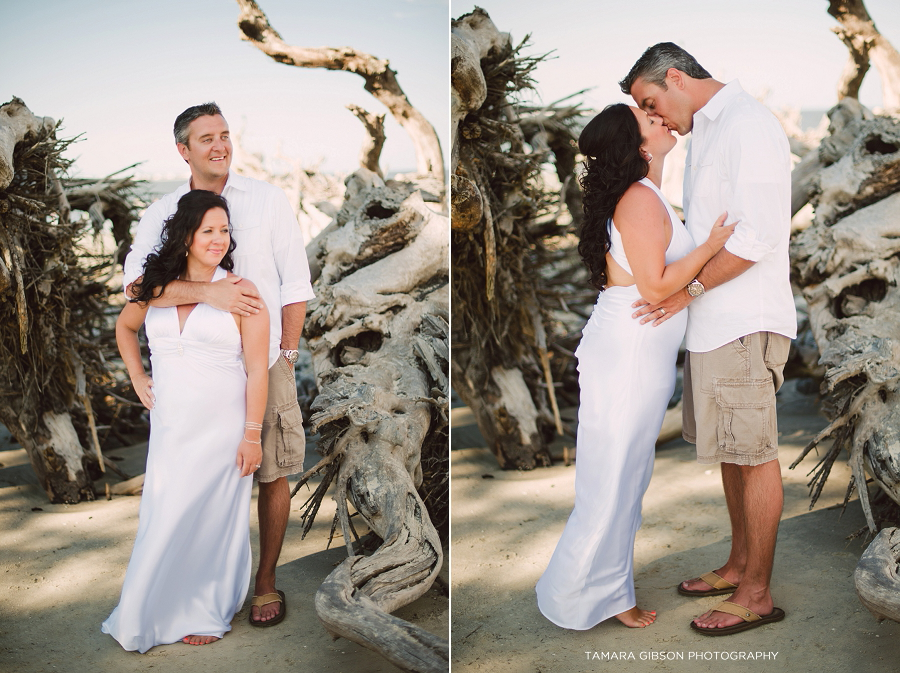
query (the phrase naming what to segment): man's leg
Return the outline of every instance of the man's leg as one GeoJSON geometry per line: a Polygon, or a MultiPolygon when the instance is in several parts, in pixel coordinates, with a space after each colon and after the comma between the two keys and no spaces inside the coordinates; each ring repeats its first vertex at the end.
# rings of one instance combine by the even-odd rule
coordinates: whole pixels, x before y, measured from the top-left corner
{"type": "MultiPolygon", "coordinates": [[[[282,356],[269,370],[269,386],[266,412],[263,419],[262,440],[263,455],[262,466],[256,473],[258,488],[258,512],[260,539],[260,557],[255,582],[254,596],[276,593],[276,569],[288,523],[291,500],[287,476],[302,471],[305,452],[305,439],[302,424],[302,415],[297,399],[293,368],[282,356]]],[[[263,623],[277,618],[286,607],[276,599],[259,607],[251,606],[250,620],[254,623],[263,623]]]]}
{"type": "MultiPolygon", "coordinates": [[[[731,601],[738,602],[749,593],[754,595],[750,602],[768,604],[771,613],[771,598],[768,592],[775,542],[783,501],[780,468],[777,458],[777,430],[774,395],[783,382],[783,368],[791,343],[786,337],[767,333],[754,333],[708,353],[692,354],[689,360],[692,396],[691,405],[695,412],[693,434],[697,436],[698,460],[702,463],[719,462],[732,532],[731,550],[727,562],[715,573],[743,589],[748,573],[750,577],[746,589],[735,592],[731,601]]],[[[689,591],[706,591],[713,588],[701,579],[681,583],[689,591]]],[[[741,621],[732,616],[728,622],[741,621]]]]}
{"type": "MultiPolygon", "coordinates": [[[[254,595],[259,596],[275,592],[275,582],[276,568],[287,526],[290,510],[290,490],[286,477],[281,477],[271,482],[259,483],[258,510],[260,541],[260,558],[255,583],[254,595]]],[[[251,620],[267,621],[277,616],[281,604],[277,602],[265,604],[261,609],[255,606],[251,607],[251,620]]]]}
{"type": "MultiPolygon", "coordinates": [[[[759,615],[764,616],[772,612],[774,606],[770,591],[770,586],[778,526],[783,506],[783,491],[779,461],[775,459],[757,466],[747,466],[723,464],[723,480],[726,472],[737,472],[742,503],[740,512],[731,513],[731,501],[728,505],[732,521],[741,520],[745,531],[746,565],[737,590],[728,600],[749,609],[759,615]]],[[[697,625],[704,628],[719,628],[741,623],[740,617],[716,611],[710,611],[693,620],[697,625]]],[[[732,548],[732,557],[736,555],[733,537],[732,548]]]]}
{"type": "MultiPolygon", "coordinates": [[[[735,585],[739,585],[743,577],[747,561],[747,536],[745,523],[744,500],[744,483],[740,466],[729,463],[721,463],[721,473],[727,508],[731,525],[731,548],[729,558],[723,566],[713,571],[719,576],[735,585]]],[[[690,591],[708,591],[714,587],[698,577],[681,583],[683,587],[690,591]]]]}

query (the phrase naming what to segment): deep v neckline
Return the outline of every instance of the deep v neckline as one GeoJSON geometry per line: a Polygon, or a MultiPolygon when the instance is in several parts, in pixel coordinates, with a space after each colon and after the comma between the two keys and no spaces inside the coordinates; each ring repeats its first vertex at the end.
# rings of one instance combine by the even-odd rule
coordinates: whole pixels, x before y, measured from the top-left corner
{"type": "MultiPolygon", "coordinates": [[[[183,325],[182,325],[178,311],[180,307],[178,306],[171,307],[174,309],[176,324],[178,328],[178,334],[179,338],[182,337],[188,325],[188,320],[201,305],[201,301],[195,304],[194,304],[186,316],[183,325]]],[[[227,271],[221,267],[217,267],[214,272],[210,282],[214,282],[222,278],[227,276],[227,271]]]]}
{"type": "Polygon", "coordinates": [[[179,306],[175,306],[175,313],[176,321],[178,325],[179,333],[179,337],[183,336],[185,330],[188,325],[188,321],[195,311],[199,308],[201,304],[197,302],[191,309],[188,313],[182,326],[181,322],[180,317],[178,313],[179,306]]]}

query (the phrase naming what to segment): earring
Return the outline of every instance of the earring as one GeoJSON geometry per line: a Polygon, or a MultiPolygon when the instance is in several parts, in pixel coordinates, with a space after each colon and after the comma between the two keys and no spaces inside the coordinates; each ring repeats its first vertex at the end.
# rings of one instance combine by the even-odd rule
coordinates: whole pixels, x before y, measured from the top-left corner
{"type": "Polygon", "coordinates": [[[653,158],[652,154],[651,154],[648,152],[645,153],[645,158],[648,163],[652,162],[653,158]]]}
{"type": "Polygon", "coordinates": [[[188,257],[189,255],[189,251],[186,251],[185,253],[185,257],[188,257]]]}

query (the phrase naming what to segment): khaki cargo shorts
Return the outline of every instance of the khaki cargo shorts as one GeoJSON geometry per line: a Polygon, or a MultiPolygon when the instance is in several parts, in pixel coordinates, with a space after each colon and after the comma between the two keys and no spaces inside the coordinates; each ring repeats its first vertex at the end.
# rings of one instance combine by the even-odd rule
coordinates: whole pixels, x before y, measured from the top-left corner
{"type": "Polygon", "coordinates": [[[778,452],[775,394],[783,382],[783,370],[790,350],[790,339],[782,335],[768,332],[758,332],[743,337],[709,352],[687,354],[684,370],[683,433],[684,440],[697,444],[697,462],[705,464],[721,462],[752,466],[776,459],[778,452]]]}
{"type": "Polygon", "coordinates": [[[302,424],[302,415],[298,402],[293,366],[280,354],[275,364],[270,368],[268,376],[268,396],[261,437],[263,456],[260,469],[255,472],[256,479],[261,482],[271,482],[281,477],[302,472],[305,453],[305,436],[302,424]]]}

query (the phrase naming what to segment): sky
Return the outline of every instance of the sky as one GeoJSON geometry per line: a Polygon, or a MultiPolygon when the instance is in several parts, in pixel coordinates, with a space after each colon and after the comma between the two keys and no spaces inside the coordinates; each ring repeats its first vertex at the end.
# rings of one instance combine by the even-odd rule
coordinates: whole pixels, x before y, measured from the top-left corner
{"type": "MultiPolygon", "coordinates": [[[[540,65],[535,74],[541,101],[547,104],[582,89],[592,88],[584,97],[586,106],[598,110],[613,102],[632,102],[616,86],[647,47],[662,41],[673,41],[691,53],[716,79],[727,82],[737,77],[744,89],[773,108],[828,109],[836,103],[836,84],[848,58],[848,50],[830,28],[839,24],[827,13],[828,0],[643,0],[629,3],[618,0],[559,0],[539,3],[526,0],[478,0],[477,4],[487,11],[500,31],[510,33],[515,45],[531,33],[527,54],[534,55],[554,51],[553,59],[540,65]]],[[[878,30],[900,50],[900,3],[896,0],[864,0],[878,30]]],[[[881,85],[874,67],[867,74],[860,93],[861,103],[870,107],[881,105],[881,85]]],[[[475,8],[472,2],[451,0],[451,15],[456,19],[475,8]]]]}
{"type": "MultiPolygon", "coordinates": [[[[239,9],[235,0],[79,0],[42,0],[35,2],[0,0],[5,36],[0,42],[0,104],[19,96],[34,114],[63,120],[62,137],[84,136],[67,154],[76,161],[71,174],[98,178],[140,161],[137,176],[152,179],[182,179],[190,173],[175,149],[172,127],[176,116],[188,106],[214,99],[221,106],[233,133],[240,132],[244,149],[273,156],[280,152],[309,166],[319,163],[326,172],[354,171],[365,133],[362,123],[344,107],[352,102],[376,114],[387,113],[382,167],[386,172],[415,169],[414,145],[384,106],[363,89],[364,79],[351,73],[281,65],[241,38],[237,23],[239,9]]],[[[447,161],[449,132],[449,0],[342,0],[338,2],[313,2],[306,0],[257,0],[286,43],[297,46],[349,46],[389,61],[409,99],[437,129],[447,161]]]]}

